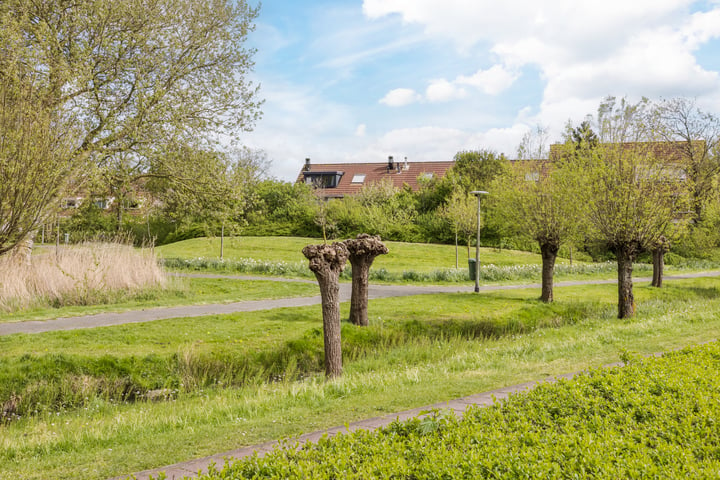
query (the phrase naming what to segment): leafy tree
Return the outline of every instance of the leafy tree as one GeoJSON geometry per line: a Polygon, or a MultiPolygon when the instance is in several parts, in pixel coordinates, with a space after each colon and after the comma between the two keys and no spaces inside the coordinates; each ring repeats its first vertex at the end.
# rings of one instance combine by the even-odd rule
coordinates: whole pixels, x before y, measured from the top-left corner
{"type": "Polygon", "coordinates": [[[542,259],[541,301],[552,302],[554,297],[553,286],[554,268],[560,246],[578,237],[583,223],[584,202],[579,199],[575,182],[576,176],[571,170],[575,166],[559,161],[552,165],[545,162],[530,161],[517,163],[512,173],[496,180],[492,187],[492,207],[494,216],[503,215],[507,223],[513,226],[516,234],[529,237],[538,243],[542,259]]]}
{"type": "Polygon", "coordinates": [[[401,189],[395,188],[389,178],[384,180],[366,185],[353,198],[359,208],[363,231],[375,235],[379,235],[383,238],[404,241],[412,241],[418,238],[418,230],[415,222],[417,215],[413,193],[409,188],[401,189]]]}
{"type": "Polygon", "coordinates": [[[509,162],[503,154],[499,154],[491,150],[483,149],[485,150],[464,151],[458,152],[454,157],[455,165],[451,168],[452,174],[457,175],[459,183],[466,192],[474,190],[487,190],[490,184],[494,178],[507,172],[509,167],[509,162]]]}
{"type": "Polygon", "coordinates": [[[683,98],[674,98],[667,100],[663,100],[654,106],[654,128],[662,139],[668,142],[679,142],[679,148],[684,158],[684,164],[680,166],[684,170],[693,186],[692,194],[693,198],[692,207],[697,221],[703,220],[706,205],[711,199],[717,188],[717,177],[720,172],[720,118],[699,108],[694,100],[683,98]]]}
{"type": "Polygon", "coordinates": [[[23,50],[24,39],[16,19],[10,18],[0,6],[0,254],[7,252],[28,238],[53,212],[49,208],[83,166],[82,160],[72,155],[78,144],[74,140],[74,129],[75,118],[69,113],[56,111],[48,107],[48,93],[45,86],[36,77],[28,66],[33,60],[31,53],[23,50]]]}
{"type": "Polygon", "coordinates": [[[456,269],[458,266],[458,236],[464,237],[467,248],[468,258],[470,258],[470,244],[477,232],[477,199],[472,195],[460,190],[456,190],[450,197],[447,204],[440,208],[439,213],[452,227],[453,232],[455,236],[456,264],[456,269]]]}
{"type": "Polygon", "coordinates": [[[316,236],[321,233],[314,222],[317,208],[317,198],[314,194],[311,187],[303,183],[284,182],[273,179],[267,179],[259,182],[254,189],[254,193],[248,197],[244,219],[247,225],[245,231],[258,235],[289,235],[316,236]]]}
{"type": "Polygon", "coordinates": [[[580,150],[588,148],[595,148],[599,143],[599,139],[592,127],[592,123],[591,118],[587,118],[578,126],[573,128],[570,122],[566,125],[566,130],[564,134],[564,139],[565,141],[574,145],[576,150],[580,150]]]}
{"type": "Polygon", "coordinates": [[[266,169],[265,158],[261,152],[254,152],[248,149],[243,149],[228,153],[189,151],[184,154],[196,161],[181,162],[188,165],[197,164],[199,169],[209,169],[198,181],[205,183],[196,189],[184,183],[192,181],[194,171],[190,170],[177,178],[185,181],[155,179],[147,184],[147,190],[151,192],[162,202],[164,214],[179,224],[184,223],[202,225],[207,234],[214,234],[226,226],[229,232],[233,232],[244,223],[244,214],[252,199],[266,169]]]}
{"type": "Polygon", "coordinates": [[[611,141],[601,143],[595,148],[584,148],[576,158],[578,162],[573,168],[581,188],[581,193],[588,210],[588,221],[595,235],[615,252],[618,265],[618,318],[633,316],[635,309],[632,280],[633,263],[639,253],[654,246],[672,223],[680,218],[688,199],[688,186],[674,175],[674,169],[662,158],[658,158],[649,144],[640,142],[625,143],[629,140],[641,139],[646,134],[645,113],[646,101],[631,105],[622,100],[619,104],[614,98],[610,97],[601,104],[598,115],[601,139],[611,141]]]}
{"type": "MultiPolygon", "coordinates": [[[[12,22],[23,41],[15,44],[22,64],[29,70],[22,79],[32,81],[44,95],[39,105],[56,117],[74,115],[73,149],[68,153],[74,164],[90,158],[101,171],[114,180],[110,187],[121,192],[128,185],[148,176],[173,178],[200,165],[179,165],[193,158],[182,154],[183,150],[212,151],[220,134],[232,135],[252,127],[260,113],[256,87],[244,77],[252,68],[252,50],[242,47],[259,11],[242,0],[159,0],[151,2],[137,2],[130,0],[6,0],[0,6],[0,31],[12,22]]],[[[187,184],[196,189],[207,169],[195,168],[195,182],[187,184]]]]}

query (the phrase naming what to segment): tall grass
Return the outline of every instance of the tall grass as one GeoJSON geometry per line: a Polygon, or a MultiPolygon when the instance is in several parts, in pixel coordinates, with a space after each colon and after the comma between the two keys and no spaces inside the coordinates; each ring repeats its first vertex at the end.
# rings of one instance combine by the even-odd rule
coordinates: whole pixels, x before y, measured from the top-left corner
{"type": "Polygon", "coordinates": [[[123,291],[136,291],[165,283],[165,276],[152,250],[145,249],[139,250],[120,242],[108,243],[86,242],[75,246],[63,247],[57,252],[33,256],[31,264],[27,265],[18,262],[7,255],[0,257],[0,310],[11,311],[34,306],[52,305],[56,307],[68,305],[84,305],[107,302],[114,292],[123,291]]]}

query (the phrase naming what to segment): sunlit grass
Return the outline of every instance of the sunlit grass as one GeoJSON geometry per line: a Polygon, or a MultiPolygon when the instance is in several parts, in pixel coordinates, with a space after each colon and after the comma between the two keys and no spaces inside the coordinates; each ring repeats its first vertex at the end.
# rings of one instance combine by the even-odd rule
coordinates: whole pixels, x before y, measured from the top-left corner
{"type": "MultiPolygon", "coordinates": [[[[231,237],[224,240],[224,258],[228,260],[251,259],[270,262],[303,263],[307,262],[301,251],[306,245],[322,243],[322,239],[291,237],[231,237]]],[[[408,269],[422,272],[455,267],[455,247],[451,245],[409,243],[399,242],[385,242],[389,250],[388,254],[377,257],[373,265],[377,269],[383,268],[393,272],[401,272],[408,269]]],[[[158,254],[165,258],[220,258],[220,238],[203,237],[157,247],[158,254]]],[[[508,250],[498,250],[491,248],[481,248],[481,263],[503,266],[512,265],[541,264],[540,255],[527,252],[508,250]]],[[[465,247],[459,249],[459,267],[467,269],[467,255],[465,247]]],[[[474,258],[475,252],[473,247],[470,257],[474,258]]],[[[558,263],[568,263],[563,258],[558,263]]]]}
{"type": "MultiPolygon", "coordinates": [[[[718,282],[714,279],[672,281],[664,288],[637,287],[638,316],[629,320],[615,319],[616,287],[610,285],[557,288],[555,305],[540,304],[533,289],[463,295],[432,295],[371,301],[370,308],[371,330],[377,332],[410,327],[419,329],[402,343],[390,344],[345,362],[344,377],[326,383],[320,374],[313,374],[300,381],[258,382],[235,388],[212,387],[179,395],[173,402],[118,404],[97,400],[82,409],[21,419],[0,428],[0,478],[104,478],[225,451],[250,444],[446,400],[473,393],[617,361],[624,349],[642,353],[661,351],[716,338],[720,324],[718,282]],[[467,322],[473,326],[491,320],[495,323],[531,324],[541,328],[511,330],[502,335],[466,338],[455,328],[442,335],[443,322],[467,322]]],[[[195,353],[228,349],[271,350],[320,326],[320,307],[303,308],[183,320],[158,321],[148,324],[29,336],[17,335],[0,340],[0,358],[11,358],[28,349],[67,354],[98,351],[112,352],[116,355],[172,354],[192,346],[195,353]]],[[[346,345],[366,332],[345,324],[346,345]]]]}

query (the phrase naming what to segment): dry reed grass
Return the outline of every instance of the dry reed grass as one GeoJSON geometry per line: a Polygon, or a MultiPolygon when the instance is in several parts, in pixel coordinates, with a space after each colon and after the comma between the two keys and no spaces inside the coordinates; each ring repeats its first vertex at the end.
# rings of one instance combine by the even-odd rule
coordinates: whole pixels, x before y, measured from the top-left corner
{"type": "Polygon", "coordinates": [[[109,243],[86,242],[78,245],[61,247],[58,252],[47,253],[33,256],[31,264],[27,266],[8,255],[0,257],[0,310],[11,311],[36,306],[84,305],[98,303],[105,303],[119,292],[131,292],[164,284],[166,280],[164,273],[158,264],[154,251],[150,249],[136,249],[121,242],[109,243]]]}

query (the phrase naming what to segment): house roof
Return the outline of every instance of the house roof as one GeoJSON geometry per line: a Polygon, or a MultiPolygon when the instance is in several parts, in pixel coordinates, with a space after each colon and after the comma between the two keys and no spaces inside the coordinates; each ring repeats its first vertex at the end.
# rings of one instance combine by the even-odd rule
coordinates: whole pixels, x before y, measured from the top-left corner
{"type": "Polygon", "coordinates": [[[297,182],[312,183],[320,174],[331,175],[340,175],[336,187],[318,188],[317,193],[324,197],[341,197],[358,193],[363,186],[387,179],[391,180],[394,186],[400,188],[407,184],[413,191],[419,188],[418,178],[422,176],[442,177],[455,162],[451,161],[425,162],[407,162],[403,161],[393,162],[393,168],[389,169],[389,161],[381,163],[350,163],[318,164],[306,163],[298,175],[297,182]]]}

